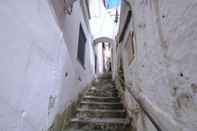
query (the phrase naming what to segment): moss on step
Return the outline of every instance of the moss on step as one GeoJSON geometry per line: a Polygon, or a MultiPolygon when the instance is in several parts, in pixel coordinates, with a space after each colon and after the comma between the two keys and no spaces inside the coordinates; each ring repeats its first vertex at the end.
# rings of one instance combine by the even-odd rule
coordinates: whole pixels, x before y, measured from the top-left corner
{"type": "Polygon", "coordinates": [[[96,80],[93,80],[91,83],[92,86],[96,86],[97,83],[96,80]]]}
{"type": "MultiPolygon", "coordinates": [[[[118,90],[118,94],[120,98],[125,99],[124,97],[125,91],[125,84],[124,71],[122,65],[123,64],[120,64],[117,70],[117,76],[115,77],[115,81],[116,89],[118,90]]],[[[137,131],[137,126],[136,128],[137,122],[136,124],[137,120],[137,119],[142,112],[142,110],[141,109],[137,107],[138,108],[132,109],[128,109],[127,107],[127,116],[131,119],[130,122],[129,126],[126,131],[137,131]]]]}
{"type": "Polygon", "coordinates": [[[78,104],[79,106],[80,100],[85,93],[92,85],[93,81],[88,85],[87,86],[80,94],[79,92],[79,95],[70,103],[72,104],[67,105],[65,108],[64,112],[60,114],[57,114],[52,125],[51,126],[48,130],[49,131],[64,131],[64,129],[68,128],[70,124],[70,119],[76,114],[77,110],[76,111],[78,104]]]}

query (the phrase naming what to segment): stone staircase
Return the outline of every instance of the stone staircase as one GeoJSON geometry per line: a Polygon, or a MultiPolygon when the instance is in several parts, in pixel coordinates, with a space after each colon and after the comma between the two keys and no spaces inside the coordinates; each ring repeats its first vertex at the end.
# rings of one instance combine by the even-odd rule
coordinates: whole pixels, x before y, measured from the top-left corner
{"type": "Polygon", "coordinates": [[[114,86],[114,84],[111,80],[110,76],[105,75],[101,77],[99,77],[99,81],[86,92],[82,98],[78,107],[77,110],[76,116],[70,120],[70,127],[64,130],[65,131],[129,131],[129,125],[130,121],[127,117],[127,115],[120,98],[118,97],[118,93],[114,86]]]}

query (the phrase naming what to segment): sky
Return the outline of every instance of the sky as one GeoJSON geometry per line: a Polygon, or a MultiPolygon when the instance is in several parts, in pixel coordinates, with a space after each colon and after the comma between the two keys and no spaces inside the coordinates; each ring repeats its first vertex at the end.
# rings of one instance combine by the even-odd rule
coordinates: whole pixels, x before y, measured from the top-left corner
{"type": "Polygon", "coordinates": [[[105,0],[106,4],[106,7],[109,8],[109,9],[115,7],[113,6],[117,6],[120,5],[121,1],[122,0],[105,0]]]}

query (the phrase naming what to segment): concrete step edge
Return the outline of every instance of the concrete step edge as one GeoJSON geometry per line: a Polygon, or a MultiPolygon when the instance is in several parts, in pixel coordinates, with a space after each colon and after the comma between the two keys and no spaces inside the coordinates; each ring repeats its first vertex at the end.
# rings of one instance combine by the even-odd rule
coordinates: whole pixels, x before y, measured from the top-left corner
{"type": "Polygon", "coordinates": [[[82,112],[94,112],[107,113],[124,113],[127,111],[120,109],[88,109],[78,108],[77,111],[82,112]]]}
{"type": "Polygon", "coordinates": [[[96,124],[125,124],[123,125],[129,124],[129,120],[126,118],[73,118],[72,120],[71,118],[71,122],[76,123],[88,123],[91,124],[89,123],[96,124]]]}
{"type": "Polygon", "coordinates": [[[94,96],[86,95],[82,98],[89,99],[116,99],[114,100],[119,99],[121,98],[118,97],[108,97],[102,96],[104,97],[98,96],[94,96]]]}
{"type": "Polygon", "coordinates": [[[122,103],[120,102],[93,102],[85,101],[81,101],[80,104],[87,104],[100,105],[122,105],[122,103]]]}

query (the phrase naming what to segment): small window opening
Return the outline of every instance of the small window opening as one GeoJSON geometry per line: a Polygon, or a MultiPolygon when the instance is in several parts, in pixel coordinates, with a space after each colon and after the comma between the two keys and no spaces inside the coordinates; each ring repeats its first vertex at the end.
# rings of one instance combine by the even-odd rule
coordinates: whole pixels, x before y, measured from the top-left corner
{"type": "Polygon", "coordinates": [[[80,23],[79,35],[78,44],[78,49],[77,58],[81,65],[85,68],[85,52],[86,42],[87,38],[86,37],[83,29],[80,23]]]}

